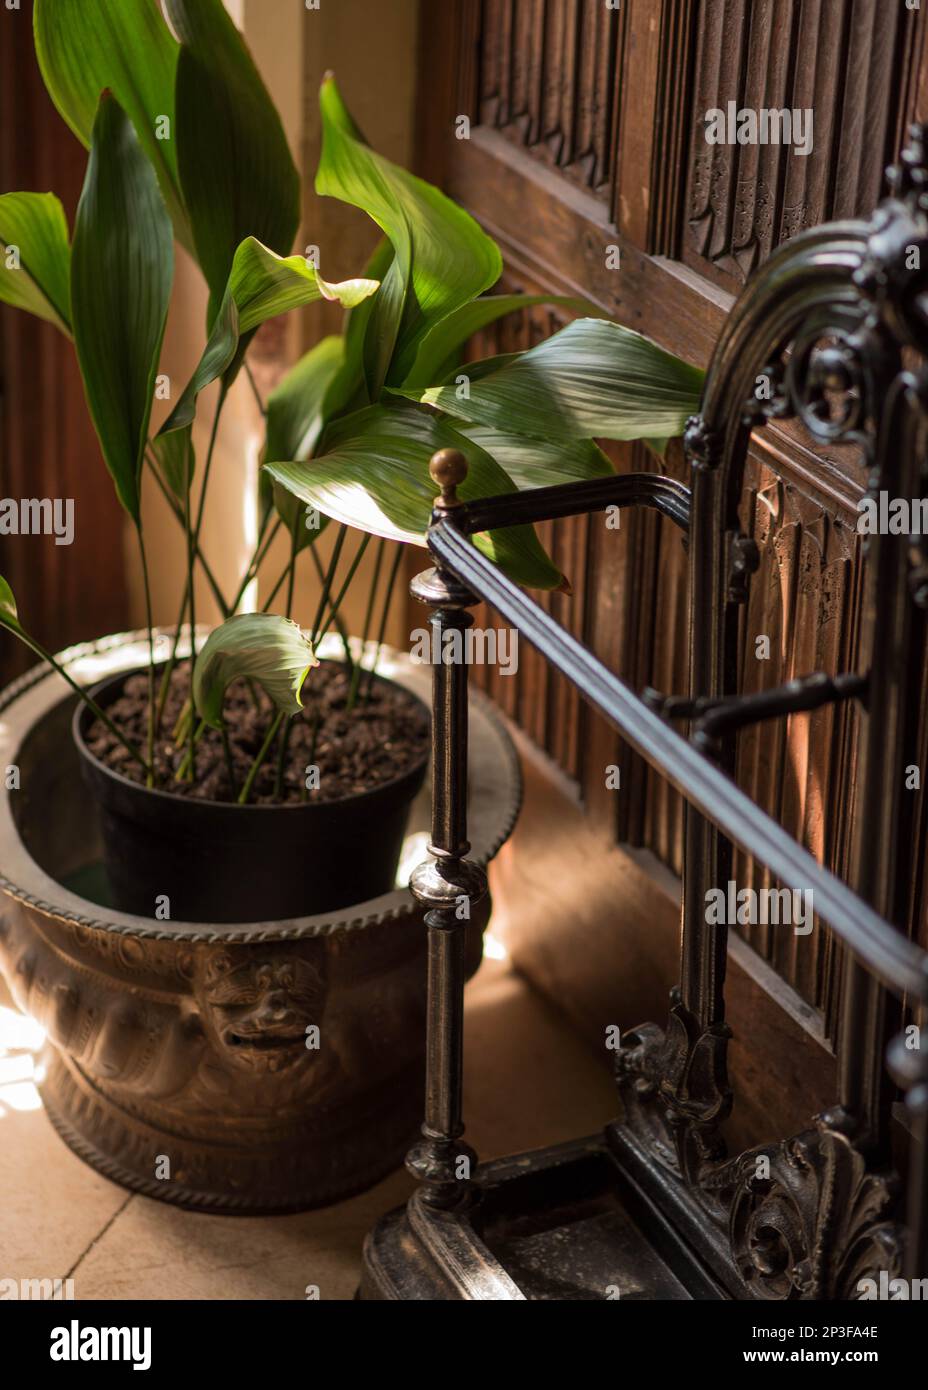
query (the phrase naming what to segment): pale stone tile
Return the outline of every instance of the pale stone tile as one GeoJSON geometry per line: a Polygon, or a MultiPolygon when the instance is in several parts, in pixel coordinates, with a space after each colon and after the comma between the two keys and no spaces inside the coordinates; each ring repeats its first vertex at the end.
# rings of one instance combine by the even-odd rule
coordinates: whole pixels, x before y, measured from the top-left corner
{"type": "Polygon", "coordinates": [[[41,1031],[16,1011],[0,978],[0,1191],[3,1195],[3,1214],[0,1223],[0,1278],[63,1278],[126,1202],[129,1194],[88,1167],[59,1140],[42,1106],[34,1081],[34,1065],[41,1042],[41,1031]]]}
{"type": "Polygon", "coordinates": [[[358,1283],[363,1236],[381,1214],[404,1201],[412,1189],[412,1180],[398,1172],[364,1195],[319,1211],[279,1217],[226,1217],[191,1214],[137,1195],[74,1272],[77,1299],[239,1299],[304,1300],[308,1284],[318,1286],[320,1300],[352,1299],[358,1283]]]}

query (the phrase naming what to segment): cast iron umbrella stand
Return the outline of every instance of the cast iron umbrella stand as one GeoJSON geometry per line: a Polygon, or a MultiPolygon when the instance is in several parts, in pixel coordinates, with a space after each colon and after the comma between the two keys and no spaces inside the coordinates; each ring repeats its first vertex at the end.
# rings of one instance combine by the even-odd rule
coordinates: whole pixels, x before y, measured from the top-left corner
{"type": "Polygon", "coordinates": [[[422,1137],[406,1160],[420,1186],[405,1208],[382,1219],[366,1240],[361,1297],[379,1299],[721,1298],[855,1298],[861,1278],[928,1276],[925,1155],[928,1108],[928,955],[906,936],[910,887],[922,849],[916,818],[920,795],[906,788],[906,766],[925,766],[924,731],[920,730],[928,592],[928,543],[924,536],[873,534],[867,547],[860,673],[812,674],[756,696],[737,694],[738,623],[757,561],[756,545],[742,530],[744,464],[751,430],[774,418],[794,417],[821,443],[853,443],[863,451],[872,495],[924,498],[928,385],[923,359],[928,337],[928,182],[924,129],[915,127],[899,165],[890,170],[890,194],[870,220],[828,224],[796,237],[774,254],[733,306],[709,368],[701,410],[685,431],[693,488],[648,473],[617,476],[464,503],[456,495],[467,469],[462,455],[443,450],[431,463],[439,487],[428,540],[436,567],[416,577],[411,591],[431,608],[436,652],[445,631],[471,625],[469,609],[482,599],[537,649],[687,801],[680,982],[664,1029],[649,1023],[624,1036],[615,1071],[622,1112],[602,1135],[476,1167],[476,1156],[461,1137],[465,902],[486,893],[486,873],[469,860],[466,820],[467,670],[465,664],[434,666],[432,858],[413,875],[412,891],[425,908],[429,941],[428,1072],[422,1137]],[[706,923],[706,892],[731,878],[733,844],[767,866],[783,889],[813,892],[815,910],[845,948],[836,1104],[800,1133],[729,1156],[718,1129],[731,1108],[724,1001],[727,926],[706,923]],[[605,510],[610,505],[653,507],[680,527],[689,546],[689,696],[637,695],[483,557],[469,538],[489,529],[605,510]],[[830,873],[737,787],[732,777],[738,728],[849,699],[861,705],[855,848],[849,886],[830,873]],[[889,1145],[898,1088],[908,1189],[903,1201],[889,1145]],[[754,386],[761,375],[772,387],[758,400],[754,386]]]}

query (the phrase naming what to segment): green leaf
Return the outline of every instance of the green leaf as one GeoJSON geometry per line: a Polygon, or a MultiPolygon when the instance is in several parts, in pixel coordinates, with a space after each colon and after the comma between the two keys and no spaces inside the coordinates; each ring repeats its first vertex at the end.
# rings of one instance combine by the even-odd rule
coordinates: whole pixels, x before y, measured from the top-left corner
{"type": "Polygon", "coordinates": [[[290,253],[300,219],[300,179],[289,150],[280,118],[244,43],[221,0],[166,0],[168,14],[182,44],[177,70],[176,107],[179,174],[199,262],[210,290],[208,321],[210,328],[218,312],[237,251],[244,238],[253,237],[281,256],[290,253]]]}
{"type": "Polygon", "coordinates": [[[385,381],[401,383],[411,368],[423,338],[438,321],[467,303],[494,284],[503,269],[499,249],[470,215],[433,187],[373,151],[364,140],[346,108],[332,76],[324,80],[320,94],[323,131],[322,151],[316,177],[316,193],[333,196],[363,210],[379,225],[393,245],[394,257],[366,326],[365,369],[371,399],[376,400],[385,381]]]}
{"type": "Polygon", "coordinates": [[[76,218],[72,251],[71,314],[75,343],[89,409],[120,500],[134,522],[139,523],[139,478],[173,276],[173,245],[170,222],[154,174],[128,117],[112,94],[103,93],[94,125],[90,157],[76,218]]]}
{"type": "Polygon", "coordinates": [[[60,200],[51,193],[18,192],[0,195],[0,300],[30,312],[52,323],[70,337],[70,252],[66,219],[60,200]]]}
{"type": "Polygon", "coordinates": [[[213,728],[222,728],[222,709],[225,692],[230,683],[240,677],[247,677],[260,683],[278,710],[288,715],[297,714],[302,707],[300,692],[309,670],[319,664],[308,638],[297,624],[279,615],[254,613],[233,616],[210,633],[195,662],[193,680],[193,700],[199,716],[213,728]]]}
{"type": "Polygon", "coordinates": [[[498,463],[520,490],[556,485],[568,481],[611,475],[614,469],[609,459],[593,440],[561,441],[542,440],[487,426],[462,423],[459,427],[461,433],[478,445],[498,463]]]}
{"type": "Polygon", "coordinates": [[[88,149],[101,91],[109,88],[132,122],[143,149],[153,165],[177,235],[189,249],[193,244],[178,177],[174,101],[178,45],[164,22],[156,0],[34,0],[34,28],[36,52],[45,85],[61,116],[88,149]]]}
{"type": "Polygon", "coordinates": [[[343,337],[336,335],[324,338],[304,355],[286,375],[268,398],[265,454],[268,461],[305,459],[312,452],[323,426],[323,406],[331,383],[344,361],[345,350],[343,337]]]}
{"type": "MultiPolygon", "coordinates": [[[[345,359],[345,344],[342,336],[333,335],[323,339],[305,354],[286,375],[268,399],[264,460],[302,460],[310,456],[323,428],[325,401],[332,382],[342,367],[345,359]]],[[[321,524],[314,528],[306,526],[306,507],[262,470],[261,475],[265,506],[273,505],[291,537],[295,537],[297,553],[316,540],[328,523],[328,517],[320,518],[321,524]]]]}
{"type": "Polygon", "coordinates": [[[585,300],[567,296],[510,294],[495,296],[484,296],[453,311],[431,328],[421,341],[410,372],[403,383],[404,387],[423,387],[442,380],[454,371],[460,351],[471,336],[508,314],[539,305],[557,305],[589,313],[592,306],[585,300]]]}
{"type": "Polygon", "coordinates": [[[152,442],[154,452],[161,466],[164,479],[173,494],[182,505],[186,505],[187,491],[193,479],[195,468],[195,454],[192,436],[192,428],[189,427],[156,437],[152,442]]]}
{"type": "Polygon", "coordinates": [[[270,478],[262,468],[261,472],[270,487],[272,503],[288,534],[295,543],[295,554],[300,553],[319,538],[328,526],[330,517],[320,514],[316,508],[310,509],[279,483],[270,478]]]}
{"type": "Polygon", "coordinates": [[[208,384],[222,376],[227,387],[241,362],[242,345],[250,334],[264,322],[287,311],[322,298],[334,301],[349,309],[377,290],[377,281],[354,279],[330,285],[300,256],[282,258],[252,237],[247,237],[237,249],[219,313],[200,362],[167,421],[162,425],[160,433],[166,433],[192,423],[195,417],[197,396],[208,384]]]}
{"type": "Polygon", "coordinates": [[[682,433],[687,417],[699,409],[704,373],[659,348],[655,343],[617,324],[595,319],[579,319],[537,346],[487,371],[479,362],[461,370],[471,379],[468,392],[448,385],[400,392],[470,421],[509,431],[560,441],[595,438],[625,440],[676,436],[682,433]]]}
{"type": "Polygon", "coordinates": [[[17,605],[11,587],[2,575],[0,575],[0,626],[4,627],[18,635],[23,632],[18,616],[17,605]]]}
{"type": "MultiPolygon", "coordinates": [[[[364,371],[365,344],[368,324],[379,296],[370,296],[348,313],[343,338],[345,351],[343,364],[330,385],[323,408],[323,415],[325,422],[346,410],[357,410],[371,402],[364,371]]],[[[364,276],[382,284],[389,272],[394,256],[392,245],[387,238],[382,238],[365,268],[364,276]]]]}
{"type": "MultiPolygon", "coordinates": [[[[446,447],[459,448],[468,459],[468,477],[458,493],[465,499],[515,492],[515,486],[500,466],[477,445],[455,430],[448,421],[408,407],[375,405],[343,418],[327,427],[320,452],[307,462],[269,462],[266,471],[299,499],[336,520],[389,539],[424,545],[436,489],[427,469],[433,452],[446,447]]],[[[532,527],[522,525],[474,537],[475,543],[517,583],[544,589],[563,587],[563,577],[545,554],[532,527]]]]}

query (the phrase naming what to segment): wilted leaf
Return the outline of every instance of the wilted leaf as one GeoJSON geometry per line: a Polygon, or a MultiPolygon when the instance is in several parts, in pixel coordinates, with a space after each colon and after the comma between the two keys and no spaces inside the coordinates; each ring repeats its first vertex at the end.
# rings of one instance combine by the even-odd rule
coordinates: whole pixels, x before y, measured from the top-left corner
{"type": "Polygon", "coordinates": [[[302,707],[300,693],[308,670],[319,664],[308,638],[296,623],[279,615],[254,613],[233,616],[211,632],[196,660],[193,679],[193,698],[198,715],[214,728],[221,728],[223,700],[228,685],[241,676],[257,681],[262,686],[278,710],[287,715],[296,714],[302,707]]]}

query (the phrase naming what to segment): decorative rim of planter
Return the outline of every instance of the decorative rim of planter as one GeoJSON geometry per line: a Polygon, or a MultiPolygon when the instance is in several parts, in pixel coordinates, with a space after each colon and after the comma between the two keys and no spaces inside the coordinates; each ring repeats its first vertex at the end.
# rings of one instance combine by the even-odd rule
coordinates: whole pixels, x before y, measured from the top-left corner
{"type": "MultiPolygon", "coordinates": [[[[399,887],[377,898],[330,913],[261,923],[227,923],[159,922],[93,904],[56,881],[32,857],[20,837],[11,806],[11,791],[0,796],[0,842],[4,847],[4,871],[0,872],[0,891],[56,920],[127,936],[191,942],[250,942],[293,940],[370,927],[407,915],[413,903],[408,887],[399,887]],[[31,879],[38,892],[21,886],[31,879]]],[[[497,774],[495,785],[475,788],[480,804],[470,808],[474,837],[469,857],[484,867],[510,836],[521,808],[523,785],[517,753],[503,722],[489,698],[471,688],[472,745],[478,732],[495,740],[498,754],[485,762],[489,771],[497,774]]],[[[68,648],[55,657],[78,683],[88,688],[128,665],[147,662],[148,649],[147,629],[111,635],[68,648]]],[[[0,691],[0,764],[16,764],[21,744],[35,721],[35,711],[28,720],[17,721],[7,717],[20,697],[44,689],[44,714],[69,695],[68,687],[51,667],[39,663],[0,691]]],[[[407,654],[383,646],[378,671],[418,695],[431,710],[430,669],[413,663],[407,654]]],[[[156,654],[173,644],[173,631],[155,628],[156,654]]],[[[330,655],[340,649],[337,636],[320,644],[320,655],[330,655]]],[[[180,644],[179,656],[189,655],[189,642],[180,644]]],[[[197,628],[198,639],[209,631],[197,628]]]]}

